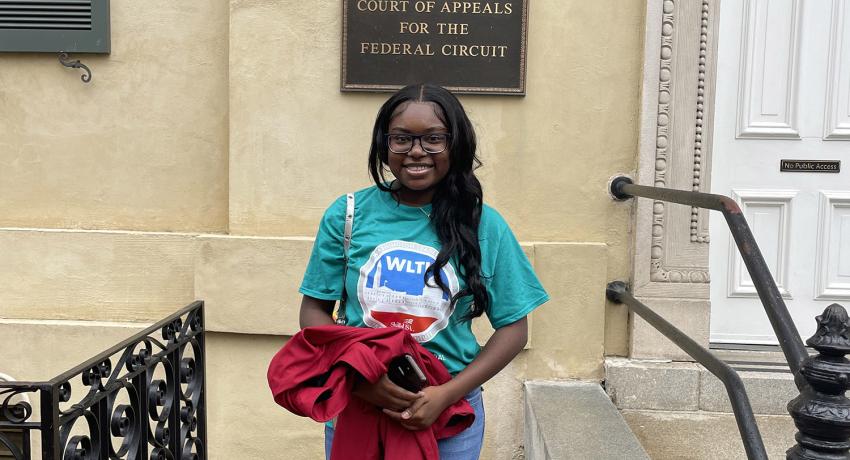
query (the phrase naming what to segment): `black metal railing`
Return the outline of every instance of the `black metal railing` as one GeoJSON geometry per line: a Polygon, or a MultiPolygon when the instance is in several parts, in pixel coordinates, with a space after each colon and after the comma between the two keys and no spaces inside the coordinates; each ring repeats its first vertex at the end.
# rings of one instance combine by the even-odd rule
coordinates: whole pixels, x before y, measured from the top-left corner
{"type": "Polygon", "coordinates": [[[718,378],[722,381],[730,400],[737,424],[743,440],[746,453],[749,459],[767,459],[766,450],[755,419],[743,382],[735,370],[701,346],[695,341],[632,296],[624,282],[613,282],[608,284],[606,292],[606,297],[613,302],[627,305],[631,310],[664,335],[718,378]]]}
{"type": "MultiPolygon", "coordinates": [[[[798,444],[787,451],[787,459],[824,459],[847,458],[850,453],[850,401],[844,395],[850,384],[850,362],[843,356],[850,352],[850,320],[845,309],[837,304],[831,304],[817,319],[818,331],[806,342],[820,353],[815,356],[809,356],[753,235],[737,203],[729,197],[713,194],[636,185],[628,177],[622,176],[612,180],[610,191],[616,199],[639,197],[703,208],[722,212],[788,363],[800,395],[788,404],[788,409],[799,431],[796,437],[798,444]]],[[[624,282],[613,282],[608,285],[607,296],[611,301],[624,304],[647,321],[720,379],[726,387],[748,458],[755,459],[767,459],[766,452],[742,382],[735,371],[633,297],[624,282]]]]}
{"type": "Polygon", "coordinates": [[[196,301],[131,337],[53,379],[37,382],[0,382],[0,450],[15,459],[30,459],[39,449],[44,460],[144,459],[157,460],[176,459],[187,460],[206,459],[205,355],[203,301],[196,301]],[[34,417],[34,406],[37,401],[39,417],[34,417]],[[37,439],[41,442],[34,448],[31,442],[37,439]]]}

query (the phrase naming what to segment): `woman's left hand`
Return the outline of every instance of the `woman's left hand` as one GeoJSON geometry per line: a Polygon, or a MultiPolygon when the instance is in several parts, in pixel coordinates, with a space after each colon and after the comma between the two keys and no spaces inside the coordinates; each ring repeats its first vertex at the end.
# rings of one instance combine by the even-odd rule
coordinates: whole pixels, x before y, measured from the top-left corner
{"type": "Polygon", "coordinates": [[[411,430],[421,430],[430,427],[445,409],[453,403],[444,387],[439,386],[430,386],[421,390],[422,397],[415,400],[411,406],[400,412],[384,409],[383,411],[387,416],[401,424],[405,428],[411,430]]]}

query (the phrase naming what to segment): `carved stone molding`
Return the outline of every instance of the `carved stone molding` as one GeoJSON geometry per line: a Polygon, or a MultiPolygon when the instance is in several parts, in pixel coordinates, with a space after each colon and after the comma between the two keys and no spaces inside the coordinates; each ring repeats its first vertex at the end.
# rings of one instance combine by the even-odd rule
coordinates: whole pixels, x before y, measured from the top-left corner
{"type": "MultiPolygon", "coordinates": [[[[706,191],[710,182],[710,155],[715,67],[717,0],[686,1],[682,0],[665,0],[660,4],[650,0],[647,4],[647,28],[644,70],[644,91],[638,183],[685,190],[706,191]]],[[[708,298],[708,212],[703,210],[656,201],[643,203],[639,201],[637,207],[635,255],[635,286],[637,294],[646,296],[708,298]]]]}
{"type": "MultiPolygon", "coordinates": [[[[698,192],[703,191],[703,176],[708,176],[702,174],[703,168],[703,132],[705,124],[705,99],[706,75],[708,52],[708,41],[709,23],[711,9],[708,0],[702,0],[702,6],[700,28],[700,35],[696,113],[695,134],[693,149],[693,175],[692,190],[698,192]]],[[[690,242],[701,243],[709,243],[709,236],[707,230],[707,213],[695,207],[691,207],[690,242]]]]}

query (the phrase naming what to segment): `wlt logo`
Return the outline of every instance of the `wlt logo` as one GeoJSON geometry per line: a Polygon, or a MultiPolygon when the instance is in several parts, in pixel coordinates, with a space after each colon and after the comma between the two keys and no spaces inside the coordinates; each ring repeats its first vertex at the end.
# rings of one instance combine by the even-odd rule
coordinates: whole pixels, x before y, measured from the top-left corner
{"type": "Polygon", "coordinates": [[[438,273],[444,285],[448,287],[448,292],[444,292],[436,283],[433,276],[425,277],[428,267],[433,264],[438,252],[435,248],[416,243],[396,240],[381,244],[374,249],[369,259],[361,268],[358,283],[358,296],[363,312],[364,322],[371,327],[397,327],[410,331],[419,342],[429,340],[447,325],[452,308],[450,300],[452,295],[459,291],[459,282],[454,269],[449,263],[438,273]]]}
{"type": "Polygon", "coordinates": [[[434,262],[406,260],[399,257],[386,256],[385,259],[387,269],[391,271],[420,274],[424,274],[429,264],[434,262]]]}

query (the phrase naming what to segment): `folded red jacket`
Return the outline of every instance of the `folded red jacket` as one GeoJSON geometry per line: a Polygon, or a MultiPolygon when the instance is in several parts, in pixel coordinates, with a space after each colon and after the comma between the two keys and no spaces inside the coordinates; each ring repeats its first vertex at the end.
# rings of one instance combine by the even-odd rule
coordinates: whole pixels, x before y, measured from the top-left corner
{"type": "Polygon", "coordinates": [[[439,460],[437,441],[460,433],[474,422],[474,411],[464,398],[448,407],[428,430],[408,431],[374,407],[351,395],[351,391],[357,372],[373,384],[387,372],[386,363],[405,352],[411,354],[425,374],[430,385],[440,385],[452,379],[443,364],[422,346],[406,331],[396,328],[364,328],[331,325],[306,328],[293,336],[271,361],[267,375],[270,388],[276,402],[293,413],[322,422],[337,418],[331,455],[331,459],[362,460],[384,459],[439,460]]]}

